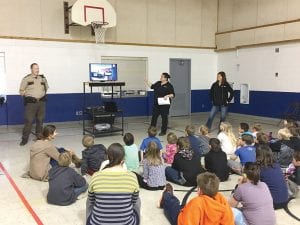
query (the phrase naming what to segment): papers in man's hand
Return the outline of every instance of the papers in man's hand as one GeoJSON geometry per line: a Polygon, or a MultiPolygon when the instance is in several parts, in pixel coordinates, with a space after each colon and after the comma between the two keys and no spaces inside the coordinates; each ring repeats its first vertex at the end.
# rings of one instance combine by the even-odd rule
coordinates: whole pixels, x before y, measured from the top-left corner
{"type": "Polygon", "coordinates": [[[170,105],[170,100],[171,99],[167,98],[166,99],[162,97],[163,98],[158,98],[158,105],[170,105]]]}

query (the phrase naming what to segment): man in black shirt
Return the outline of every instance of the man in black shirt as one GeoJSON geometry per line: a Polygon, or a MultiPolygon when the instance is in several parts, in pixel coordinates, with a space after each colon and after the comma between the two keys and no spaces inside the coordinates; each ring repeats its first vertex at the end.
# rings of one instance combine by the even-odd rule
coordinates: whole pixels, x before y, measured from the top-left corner
{"type": "Polygon", "coordinates": [[[148,81],[147,80],[147,85],[152,89],[154,90],[154,100],[152,116],[151,122],[151,126],[152,126],[156,127],[158,116],[161,115],[162,119],[162,124],[161,131],[158,136],[162,136],[166,134],[168,123],[168,118],[169,110],[171,102],[171,98],[174,98],[175,96],[174,90],[173,86],[169,82],[170,75],[167,73],[162,73],[161,76],[160,81],[155,82],[157,83],[152,84],[148,81]]]}

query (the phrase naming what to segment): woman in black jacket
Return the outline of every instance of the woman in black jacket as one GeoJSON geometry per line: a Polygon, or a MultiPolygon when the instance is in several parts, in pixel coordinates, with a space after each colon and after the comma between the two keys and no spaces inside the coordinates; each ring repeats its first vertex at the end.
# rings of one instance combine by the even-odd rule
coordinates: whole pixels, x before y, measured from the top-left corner
{"type": "Polygon", "coordinates": [[[212,123],[215,116],[218,111],[221,110],[221,116],[220,123],[224,121],[225,121],[228,109],[228,104],[233,98],[233,90],[227,81],[225,72],[219,72],[217,75],[217,81],[212,84],[210,91],[210,97],[213,105],[208,119],[206,125],[209,129],[211,129],[212,123]]]}

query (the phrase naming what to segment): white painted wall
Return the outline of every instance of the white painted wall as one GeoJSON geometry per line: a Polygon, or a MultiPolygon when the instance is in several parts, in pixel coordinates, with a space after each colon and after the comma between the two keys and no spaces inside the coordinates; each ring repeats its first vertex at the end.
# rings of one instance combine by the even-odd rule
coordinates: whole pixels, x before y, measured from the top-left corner
{"type": "Polygon", "coordinates": [[[251,48],[244,48],[234,51],[218,52],[218,70],[224,70],[228,75],[228,80],[234,82],[234,88],[239,89],[241,83],[249,83],[251,90],[262,91],[300,92],[300,43],[277,45],[251,48]],[[275,53],[275,48],[279,48],[279,53],[275,53]],[[274,77],[276,72],[278,72],[278,77],[274,77]]]}
{"type": "Polygon", "coordinates": [[[148,70],[149,80],[154,82],[159,79],[161,72],[169,71],[169,58],[189,58],[192,62],[191,75],[192,73],[192,89],[208,89],[215,77],[217,70],[217,54],[213,50],[197,49],[169,48],[111,45],[103,47],[96,46],[95,44],[75,43],[53,42],[21,40],[0,39],[0,52],[5,52],[6,60],[6,78],[0,81],[6,83],[6,94],[17,94],[21,80],[26,74],[30,73],[29,67],[31,63],[36,62],[40,65],[40,72],[46,76],[50,85],[49,93],[78,93],[82,92],[82,82],[89,80],[88,69],[89,62],[100,62],[101,56],[121,56],[148,57],[148,70]]]}

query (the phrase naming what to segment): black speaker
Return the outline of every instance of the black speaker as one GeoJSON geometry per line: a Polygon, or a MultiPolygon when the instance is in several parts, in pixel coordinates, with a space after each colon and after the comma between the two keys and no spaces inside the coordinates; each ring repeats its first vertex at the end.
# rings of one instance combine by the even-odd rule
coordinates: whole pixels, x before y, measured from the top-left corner
{"type": "Polygon", "coordinates": [[[116,102],[110,101],[108,102],[104,102],[104,107],[106,112],[117,112],[118,110],[116,102]]]}

